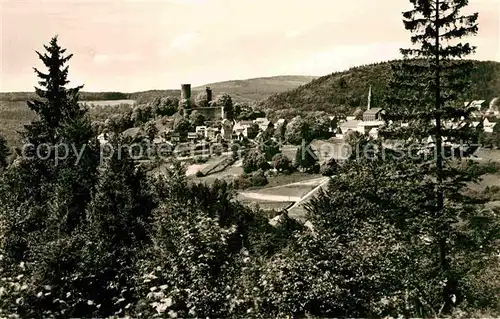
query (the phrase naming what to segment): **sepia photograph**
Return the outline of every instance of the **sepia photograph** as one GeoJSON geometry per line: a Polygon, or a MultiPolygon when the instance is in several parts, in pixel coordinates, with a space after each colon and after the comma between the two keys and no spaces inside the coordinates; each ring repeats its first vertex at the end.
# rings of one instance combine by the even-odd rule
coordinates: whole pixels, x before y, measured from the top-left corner
{"type": "Polygon", "coordinates": [[[281,318],[293,319],[354,318],[500,318],[500,0],[0,0],[0,318],[281,318]]]}

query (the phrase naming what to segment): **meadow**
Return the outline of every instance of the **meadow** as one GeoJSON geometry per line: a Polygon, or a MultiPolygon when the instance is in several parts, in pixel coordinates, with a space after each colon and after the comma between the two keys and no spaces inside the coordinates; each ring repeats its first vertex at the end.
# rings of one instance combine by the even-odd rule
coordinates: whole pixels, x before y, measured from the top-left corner
{"type": "MultiPolygon", "coordinates": [[[[36,114],[27,107],[26,101],[18,101],[0,100],[0,134],[6,138],[7,142],[10,147],[15,147],[21,145],[21,136],[18,132],[22,131],[25,125],[36,119],[36,114]]],[[[125,99],[121,99],[123,100],[81,101],[79,103],[87,105],[89,108],[89,114],[92,119],[102,121],[114,114],[119,114],[126,111],[131,110],[136,100],[125,99]]]]}
{"type": "Polygon", "coordinates": [[[124,99],[122,100],[106,100],[98,101],[100,100],[88,101],[81,101],[78,103],[83,104],[84,104],[91,107],[100,106],[114,106],[123,105],[133,105],[137,102],[134,100],[128,99],[124,99]]]}

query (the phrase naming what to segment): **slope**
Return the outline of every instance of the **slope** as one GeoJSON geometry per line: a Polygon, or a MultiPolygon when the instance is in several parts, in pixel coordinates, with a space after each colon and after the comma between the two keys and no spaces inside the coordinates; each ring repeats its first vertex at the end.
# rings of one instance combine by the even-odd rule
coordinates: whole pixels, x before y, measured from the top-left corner
{"type": "MultiPolygon", "coordinates": [[[[390,61],[357,67],[341,72],[337,72],[315,79],[308,83],[290,91],[276,94],[260,103],[259,107],[277,117],[291,117],[298,114],[317,111],[323,111],[334,114],[350,114],[358,107],[366,107],[369,87],[372,86],[372,106],[383,107],[383,99],[388,89],[387,85],[391,75],[390,63],[395,61],[390,61]]],[[[491,61],[473,61],[475,66],[472,78],[472,86],[469,93],[470,99],[483,99],[489,101],[493,98],[500,95],[500,63],[491,61]]]]}

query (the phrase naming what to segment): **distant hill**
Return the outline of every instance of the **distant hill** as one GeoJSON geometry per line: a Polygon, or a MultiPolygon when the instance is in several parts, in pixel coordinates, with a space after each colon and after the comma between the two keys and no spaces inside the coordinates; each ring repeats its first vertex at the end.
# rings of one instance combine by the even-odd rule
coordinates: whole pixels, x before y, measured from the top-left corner
{"type": "MultiPolygon", "coordinates": [[[[366,107],[369,88],[370,84],[372,88],[372,106],[383,106],[383,98],[388,90],[387,85],[391,74],[390,61],[352,68],[342,72],[337,72],[315,79],[308,83],[290,91],[276,94],[261,102],[258,106],[277,117],[291,117],[299,113],[304,113],[316,111],[323,111],[331,113],[351,114],[357,107],[366,107]]],[[[474,61],[475,67],[470,95],[470,99],[483,99],[489,101],[493,98],[500,95],[500,63],[491,61],[474,61]]]]}
{"type": "MultiPolygon", "coordinates": [[[[235,80],[211,83],[192,88],[192,97],[209,87],[212,89],[214,97],[223,92],[230,94],[235,102],[259,102],[270,97],[271,95],[288,91],[296,88],[311,81],[318,77],[310,76],[275,76],[273,77],[268,77],[239,80],[235,80]]],[[[139,103],[147,102],[152,100],[156,97],[171,96],[180,97],[181,93],[180,90],[151,90],[142,92],[138,92],[130,94],[129,98],[135,100],[139,103]]]]}
{"type": "MultiPolygon", "coordinates": [[[[204,90],[207,85],[212,88],[214,97],[223,92],[230,94],[235,102],[243,102],[256,103],[267,98],[273,94],[282,92],[296,88],[301,85],[309,82],[316,77],[308,76],[278,76],[270,77],[212,83],[195,88],[193,88],[192,96],[195,97],[197,93],[204,90]]],[[[20,142],[20,138],[17,132],[23,129],[23,125],[27,123],[35,118],[35,114],[27,108],[26,103],[28,99],[36,97],[35,92],[10,92],[8,93],[0,93],[0,134],[6,137],[11,145],[18,145],[20,142]]],[[[80,101],[102,101],[105,103],[114,104],[109,101],[133,100],[139,104],[151,101],[156,97],[163,97],[167,96],[180,97],[180,82],[179,89],[167,90],[152,90],[132,93],[112,92],[81,92],[80,97],[80,101]]],[[[115,112],[114,108],[111,112],[115,112]]]]}
{"type": "Polygon", "coordinates": [[[253,101],[260,101],[266,99],[274,94],[288,91],[310,82],[318,77],[313,76],[276,76],[272,77],[258,78],[251,79],[227,81],[207,84],[199,87],[194,88],[194,90],[202,90],[208,86],[216,93],[224,92],[228,93],[232,96],[233,100],[250,102],[253,101]]]}
{"type": "MultiPolygon", "coordinates": [[[[80,92],[80,100],[92,101],[113,100],[128,100],[131,94],[127,93],[115,92],[80,92]]],[[[18,102],[20,101],[24,102],[31,98],[35,98],[36,96],[35,92],[0,92],[0,101],[18,102]]]]}

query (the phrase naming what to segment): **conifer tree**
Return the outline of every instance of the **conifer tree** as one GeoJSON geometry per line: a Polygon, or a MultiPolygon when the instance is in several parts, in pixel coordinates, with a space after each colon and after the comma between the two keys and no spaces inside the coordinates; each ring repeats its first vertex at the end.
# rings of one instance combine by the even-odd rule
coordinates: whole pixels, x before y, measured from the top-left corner
{"type": "Polygon", "coordinates": [[[394,78],[391,84],[392,94],[387,100],[385,111],[386,128],[381,132],[384,138],[402,141],[408,149],[417,150],[412,157],[420,169],[425,173],[433,191],[433,196],[427,200],[432,204],[425,207],[421,216],[420,231],[427,234],[437,249],[437,275],[445,285],[442,294],[443,312],[447,312],[460,298],[458,287],[458,274],[452,269],[450,253],[458,243],[455,239],[459,236],[457,226],[459,219],[467,218],[472,209],[461,195],[461,191],[466,182],[473,180],[477,177],[460,170],[461,151],[468,148],[475,139],[469,116],[471,111],[464,103],[472,69],[472,62],[462,59],[473,52],[476,48],[466,43],[462,43],[460,39],[477,33],[477,22],[478,14],[464,15],[460,13],[468,4],[468,0],[410,0],[413,9],[403,13],[403,21],[406,29],[412,33],[412,48],[400,49],[405,59],[393,65],[394,78]],[[431,159],[422,155],[429,151],[433,155],[431,159]],[[452,159],[449,155],[456,155],[452,159]]]}
{"type": "Polygon", "coordinates": [[[8,171],[6,190],[0,203],[9,221],[9,227],[6,234],[7,241],[6,250],[18,258],[31,258],[35,260],[43,255],[45,259],[49,259],[50,242],[69,236],[85,220],[85,209],[96,181],[97,168],[99,159],[97,141],[85,109],[78,104],[78,93],[82,86],[67,89],[68,63],[72,55],[65,55],[66,50],[59,46],[57,37],[53,37],[49,44],[44,46],[46,53],[36,52],[48,71],[44,73],[35,68],[41,88],[36,88],[37,98],[28,102],[28,107],[38,114],[38,119],[25,126],[23,134],[25,144],[23,155],[15,166],[8,171]]]}

